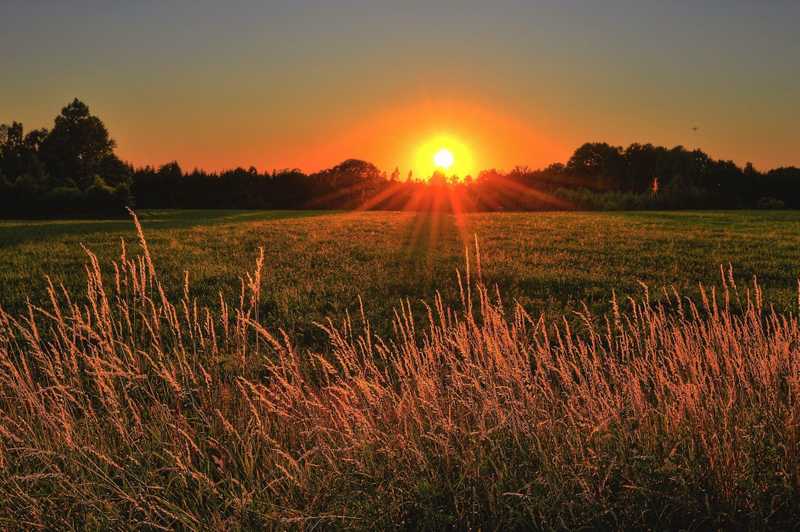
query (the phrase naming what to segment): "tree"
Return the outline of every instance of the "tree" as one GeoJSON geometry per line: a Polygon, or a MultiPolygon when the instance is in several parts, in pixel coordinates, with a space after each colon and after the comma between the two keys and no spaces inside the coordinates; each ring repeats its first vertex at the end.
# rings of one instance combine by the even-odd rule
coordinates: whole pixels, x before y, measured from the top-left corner
{"type": "Polygon", "coordinates": [[[38,129],[25,133],[22,123],[13,122],[9,125],[0,125],[0,175],[4,176],[2,186],[3,196],[0,200],[0,208],[9,213],[38,215],[45,213],[51,215],[70,213],[105,212],[122,212],[122,207],[133,204],[131,189],[133,170],[113,153],[115,145],[102,121],[91,113],[85,104],[76,99],[61,110],[55,120],[53,130],[38,129]]]}
{"type": "Polygon", "coordinates": [[[621,187],[622,190],[640,193],[653,188],[653,184],[657,182],[660,174],[658,166],[659,156],[659,151],[651,144],[643,144],[633,143],[625,150],[624,155],[627,169],[621,187]]]}
{"type": "Polygon", "coordinates": [[[28,174],[43,178],[45,173],[37,154],[40,144],[47,133],[45,129],[31,131],[25,136],[23,125],[17,121],[10,125],[4,124],[0,126],[0,171],[13,180],[21,175],[28,174]]]}
{"type": "Polygon", "coordinates": [[[447,183],[447,178],[446,174],[442,171],[437,168],[430,177],[428,181],[428,186],[445,186],[447,183]]]}
{"type": "Polygon", "coordinates": [[[95,183],[95,176],[102,175],[102,171],[111,169],[115,175],[103,175],[107,182],[118,184],[123,181],[128,181],[113,152],[115,145],[102,121],[90,113],[88,106],[76,98],[62,110],[55,120],[53,129],[41,142],[39,153],[50,175],[60,183],[71,178],[83,191],[95,183]]]}
{"type": "Polygon", "coordinates": [[[575,151],[566,166],[567,171],[579,177],[591,178],[595,186],[606,189],[615,188],[620,182],[626,170],[625,160],[621,147],[610,146],[606,143],[585,143],[575,151]]]}
{"type": "Polygon", "coordinates": [[[348,159],[329,169],[323,171],[318,174],[320,176],[338,177],[347,181],[359,180],[382,179],[382,172],[373,164],[362,160],[354,159],[348,159]]]}
{"type": "Polygon", "coordinates": [[[179,181],[183,176],[183,172],[180,166],[177,161],[172,161],[161,166],[158,171],[158,174],[160,178],[166,181],[179,181]]]}

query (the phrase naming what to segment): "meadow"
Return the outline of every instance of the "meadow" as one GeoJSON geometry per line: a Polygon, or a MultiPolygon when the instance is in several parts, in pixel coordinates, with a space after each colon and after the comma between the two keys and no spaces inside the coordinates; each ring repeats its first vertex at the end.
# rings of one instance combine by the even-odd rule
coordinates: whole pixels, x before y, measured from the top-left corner
{"type": "Polygon", "coordinates": [[[510,529],[641,528],[793,528],[800,523],[800,378],[797,272],[800,215],[790,212],[570,213],[486,213],[457,218],[438,214],[391,213],[153,211],[140,213],[141,221],[0,222],[0,524],[5,528],[309,528],[510,529]]]}
{"type": "MultiPolygon", "coordinates": [[[[189,273],[194,296],[203,304],[238,298],[241,288],[240,277],[250,269],[262,246],[265,256],[260,317],[270,326],[282,328],[299,344],[319,348],[325,344],[325,335],[313,324],[359,310],[359,296],[370,320],[382,333],[389,333],[394,308],[408,298],[419,311],[419,300],[430,300],[439,292],[448,304],[459,300],[455,272],[465,266],[465,246],[478,242],[483,255],[483,276],[488,285],[497,287],[509,303],[519,302],[529,312],[556,318],[586,304],[594,313],[608,311],[613,290],[621,298],[641,294],[643,282],[657,295],[663,287],[674,287],[687,295],[698,295],[698,284],[718,285],[721,267],[732,266],[738,279],[750,282],[757,275],[769,301],[786,310],[796,303],[794,286],[800,263],[800,215],[790,211],[575,213],[479,213],[465,215],[462,221],[448,214],[415,213],[296,211],[172,211],[141,211],[139,215],[166,292],[173,296],[182,294],[185,271],[189,273]]],[[[129,219],[56,221],[0,221],[0,304],[10,312],[24,311],[26,302],[46,300],[46,275],[78,295],[84,291],[86,255],[81,245],[96,253],[105,273],[111,274],[110,261],[117,256],[121,238],[136,253],[137,237],[129,219]]]]}

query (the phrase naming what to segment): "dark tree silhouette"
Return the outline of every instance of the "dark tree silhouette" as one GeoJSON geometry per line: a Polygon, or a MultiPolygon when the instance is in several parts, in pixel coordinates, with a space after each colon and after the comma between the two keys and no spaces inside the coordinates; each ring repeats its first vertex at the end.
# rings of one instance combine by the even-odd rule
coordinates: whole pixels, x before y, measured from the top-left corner
{"type": "Polygon", "coordinates": [[[122,207],[133,203],[130,191],[132,169],[113,153],[115,145],[102,121],[91,113],[84,103],[76,99],[61,110],[55,120],[53,130],[34,130],[23,136],[23,125],[18,123],[0,126],[0,175],[2,175],[0,204],[7,215],[26,215],[90,213],[117,211],[122,213],[122,207]]]}
{"type": "Polygon", "coordinates": [[[582,144],[564,164],[556,163],[539,170],[519,166],[510,171],[486,170],[461,182],[438,171],[426,180],[414,180],[411,170],[403,181],[397,167],[389,176],[370,162],[352,159],[308,176],[294,168],[261,173],[255,168],[237,168],[214,174],[198,170],[187,173],[175,162],[135,170],[114,155],[115,144],[103,122],[76,98],[57,115],[52,131],[42,129],[25,132],[22,124],[0,125],[0,216],[38,216],[124,214],[123,207],[135,203],[141,208],[378,209],[463,210],[631,209],[732,208],[800,208],[800,170],[792,167],[760,172],[750,163],[741,169],[731,161],[715,160],[700,150],[689,151],[680,145],[672,148],[636,143],[624,148],[600,142],[582,144]]]}
{"type": "Polygon", "coordinates": [[[99,174],[101,165],[106,159],[114,157],[113,150],[115,145],[102,121],[98,117],[91,115],[88,106],[76,99],[62,109],[61,113],[56,117],[54,127],[41,144],[40,156],[50,174],[60,181],[72,179],[80,189],[87,189],[94,181],[94,177],[99,174]]]}

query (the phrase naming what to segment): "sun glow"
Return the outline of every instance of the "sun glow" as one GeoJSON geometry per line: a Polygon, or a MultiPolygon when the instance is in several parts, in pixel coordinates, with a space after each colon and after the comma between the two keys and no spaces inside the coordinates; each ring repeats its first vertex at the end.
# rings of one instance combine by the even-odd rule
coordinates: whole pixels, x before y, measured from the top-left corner
{"type": "Polygon", "coordinates": [[[454,157],[452,153],[446,148],[441,148],[434,156],[434,162],[436,166],[446,170],[450,169],[454,162],[454,157]]]}
{"type": "Polygon", "coordinates": [[[440,134],[434,136],[417,148],[414,160],[414,177],[418,179],[427,179],[436,172],[444,173],[449,177],[455,176],[462,179],[469,175],[473,176],[476,171],[474,167],[474,160],[471,149],[463,142],[451,134],[440,134]]]}

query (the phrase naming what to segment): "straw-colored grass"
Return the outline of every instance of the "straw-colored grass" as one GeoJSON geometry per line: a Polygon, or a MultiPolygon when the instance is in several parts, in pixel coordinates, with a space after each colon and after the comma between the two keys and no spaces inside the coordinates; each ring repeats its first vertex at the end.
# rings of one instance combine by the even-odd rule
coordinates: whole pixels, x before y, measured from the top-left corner
{"type": "Polygon", "coordinates": [[[584,309],[575,320],[552,322],[530,315],[520,305],[508,313],[499,293],[483,284],[478,266],[458,277],[462,305],[451,309],[440,298],[430,303],[427,321],[415,323],[409,305],[398,307],[392,337],[377,338],[363,316],[322,324],[330,342],[324,353],[299,352],[280,330],[258,320],[263,256],[242,280],[239,300],[203,309],[192,297],[188,273],[181,300],[169,301],[137,221],[143,254],[132,258],[123,247],[112,278],[103,278],[97,258],[87,249],[85,304],[51,284],[49,303],[31,302],[24,316],[0,311],[0,526],[6,528],[358,528],[416,528],[739,527],[796,526],[800,521],[800,360],[797,316],[776,312],[764,303],[757,282],[737,287],[731,272],[722,271],[720,290],[706,290],[701,301],[692,302],[667,289],[656,304],[644,289],[641,300],[615,301],[610,316],[594,316],[584,309]]]}

